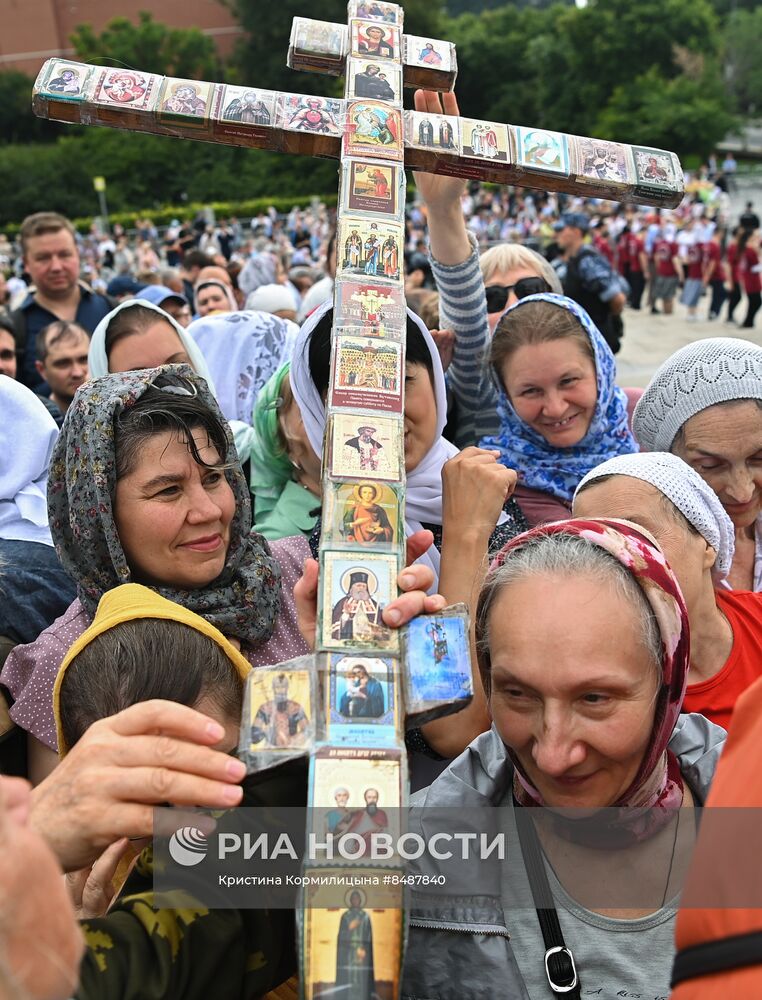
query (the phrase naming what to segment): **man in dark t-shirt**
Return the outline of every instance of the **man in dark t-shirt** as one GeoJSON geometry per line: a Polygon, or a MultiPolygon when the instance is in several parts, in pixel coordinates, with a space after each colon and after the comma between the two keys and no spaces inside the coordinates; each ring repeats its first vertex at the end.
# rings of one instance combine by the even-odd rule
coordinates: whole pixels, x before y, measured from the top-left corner
{"type": "Polygon", "coordinates": [[[57,213],[41,212],[27,217],[22,224],[20,233],[25,271],[29,273],[33,289],[19,307],[10,314],[16,336],[16,347],[19,364],[18,379],[33,389],[46,385],[36,366],[36,337],[42,329],[57,320],[75,322],[91,334],[99,323],[113,308],[109,299],[95,292],[79,280],[80,260],[74,228],[69,220],[57,213]]]}

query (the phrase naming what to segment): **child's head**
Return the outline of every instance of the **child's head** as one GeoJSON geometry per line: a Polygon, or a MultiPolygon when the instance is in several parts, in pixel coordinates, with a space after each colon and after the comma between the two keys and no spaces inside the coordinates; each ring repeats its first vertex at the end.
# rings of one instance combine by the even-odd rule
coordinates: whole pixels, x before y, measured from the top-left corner
{"type": "Polygon", "coordinates": [[[68,751],[94,722],[117,713],[138,702],[159,699],[177,702],[201,710],[217,720],[227,729],[223,749],[230,750],[237,746],[245,676],[251,668],[241,653],[212,626],[203,619],[146,588],[131,583],[104,594],[92,625],[70,649],[59,673],[54,694],[60,754],[68,751]]]}

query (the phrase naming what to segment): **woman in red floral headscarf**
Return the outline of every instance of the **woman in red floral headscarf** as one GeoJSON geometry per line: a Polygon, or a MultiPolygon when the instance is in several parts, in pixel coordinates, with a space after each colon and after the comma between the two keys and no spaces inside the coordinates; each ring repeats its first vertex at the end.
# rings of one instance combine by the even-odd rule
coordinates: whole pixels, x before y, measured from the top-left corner
{"type": "Polygon", "coordinates": [[[431,843],[442,828],[472,836],[478,845],[502,830],[505,846],[502,858],[477,852],[441,866],[439,852],[418,862],[430,888],[412,896],[410,930],[402,994],[450,1000],[491,996],[550,998],[563,991],[571,999],[589,995],[663,997],[669,993],[675,905],[696,831],[694,806],[704,800],[726,733],[699,716],[680,716],[689,659],[688,617],[677,582],[655,542],[641,528],[624,521],[575,519],[542,526],[515,537],[503,548],[482,591],[474,618],[479,666],[493,724],[413,803],[425,807],[409,825],[431,843]],[[446,884],[431,879],[446,871],[446,884]]]}

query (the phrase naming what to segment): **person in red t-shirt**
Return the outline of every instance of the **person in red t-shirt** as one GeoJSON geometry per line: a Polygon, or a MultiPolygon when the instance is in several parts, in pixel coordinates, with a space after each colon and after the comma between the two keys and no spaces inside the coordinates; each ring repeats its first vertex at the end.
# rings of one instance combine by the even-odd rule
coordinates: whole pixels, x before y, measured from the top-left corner
{"type": "Polygon", "coordinates": [[[711,299],[708,316],[709,321],[715,320],[718,316],[726,296],[726,269],[722,259],[722,243],[724,236],[724,230],[716,226],[710,239],[703,247],[703,268],[702,279],[704,286],[711,288],[711,299]]]}
{"type": "Polygon", "coordinates": [[[726,252],[729,273],[726,288],[729,294],[726,322],[734,323],[734,312],[742,297],[742,287],[738,268],[739,262],[739,254],[738,243],[744,232],[743,227],[738,227],[733,233],[727,245],[726,252]]]}
{"type": "Polygon", "coordinates": [[[609,233],[607,227],[603,226],[598,229],[593,231],[592,242],[595,249],[606,259],[613,269],[616,264],[614,251],[609,241],[609,233]]]}
{"type": "Polygon", "coordinates": [[[673,304],[678,285],[683,279],[683,267],[679,257],[679,248],[676,242],[668,239],[663,235],[654,241],[652,254],[654,258],[656,274],[654,282],[654,301],[662,300],[665,314],[671,314],[673,310],[673,304]]]}
{"type": "Polygon", "coordinates": [[[745,328],[752,328],[754,324],[754,319],[762,304],[762,265],[760,261],[760,236],[758,230],[750,233],[744,233],[739,239],[738,245],[739,253],[739,275],[748,299],[748,305],[747,314],[742,325],[745,328]]]}
{"type": "Polygon", "coordinates": [[[703,245],[696,236],[695,226],[692,231],[694,241],[686,246],[684,252],[685,280],[681,301],[687,308],[687,320],[693,322],[698,320],[697,310],[699,301],[704,289],[703,276],[703,245]]]}
{"type": "Polygon", "coordinates": [[[734,529],[715,494],[692,468],[674,455],[655,452],[621,456],[606,461],[582,480],[573,501],[572,517],[620,517],[635,522],[653,535],[677,577],[689,614],[691,651],[690,667],[683,711],[701,713],[717,725],[727,728],[737,698],[762,675],[762,594],[715,588],[731,566],[734,552],[734,529]],[[714,537],[714,546],[705,536],[714,537]]]}

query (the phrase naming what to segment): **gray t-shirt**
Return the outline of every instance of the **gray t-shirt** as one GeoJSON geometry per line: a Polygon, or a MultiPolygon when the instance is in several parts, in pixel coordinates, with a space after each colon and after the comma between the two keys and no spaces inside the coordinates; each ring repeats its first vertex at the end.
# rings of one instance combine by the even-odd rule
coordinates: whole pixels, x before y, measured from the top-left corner
{"type": "MultiPolygon", "coordinates": [[[[671,900],[666,906],[644,918],[631,920],[608,918],[581,907],[565,892],[547,861],[545,865],[549,886],[554,899],[565,943],[573,953],[581,985],[581,998],[596,997],[607,1000],[669,1000],[671,971],[674,957],[674,928],[677,900],[671,900]]],[[[519,845],[511,799],[501,804],[506,823],[507,859],[501,866],[502,878],[501,892],[506,923],[511,937],[511,945],[531,1000],[557,1000],[559,995],[552,991],[546,978],[544,962],[545,947],[519,845]]]]}

